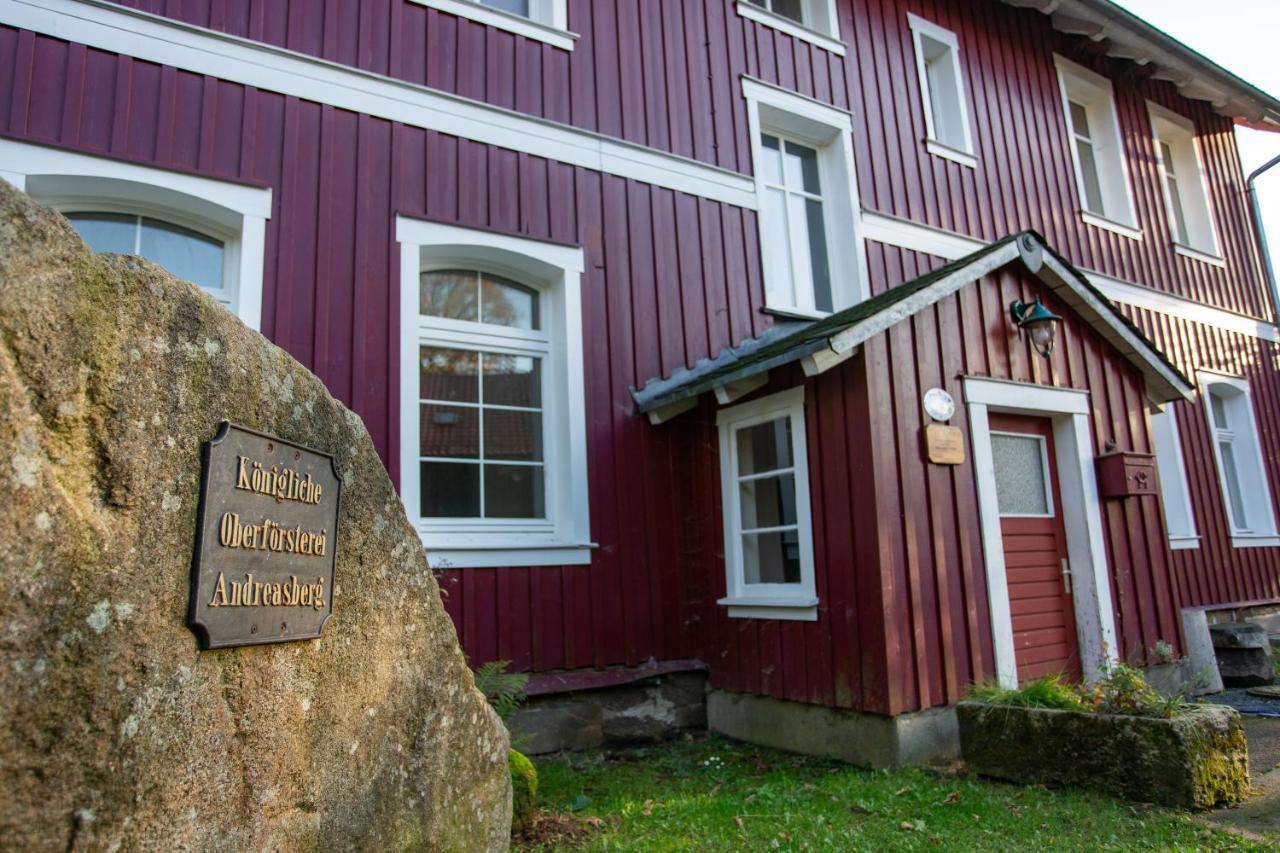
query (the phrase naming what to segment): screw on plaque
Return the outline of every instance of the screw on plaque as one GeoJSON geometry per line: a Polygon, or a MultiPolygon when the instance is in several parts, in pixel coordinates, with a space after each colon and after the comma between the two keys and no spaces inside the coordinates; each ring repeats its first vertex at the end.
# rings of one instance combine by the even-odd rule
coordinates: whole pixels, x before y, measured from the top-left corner
{"type": "Polygon", "coordinates": [[[250,629],[250,633],[255,635],[258,631],[258,627],[256,624],[252,624],[250,629]]]}
{"type": "Polygon", "coordinates": [[[281,637],[286,633],[287,629],[287,623],[282,622],[280,628],[281,637]]]}
{"type": "Polygon", "coordinates": [[[267,447],[267,451],[268,453],[272,452],[274,448],[274,444],[272,442],[268,442],[267,447]]]}
{"type": "Polygon", "coordinates": [[[295,461],[300,459],[300,452],[299,450],[295,450],[294,457],[295,461]]]}

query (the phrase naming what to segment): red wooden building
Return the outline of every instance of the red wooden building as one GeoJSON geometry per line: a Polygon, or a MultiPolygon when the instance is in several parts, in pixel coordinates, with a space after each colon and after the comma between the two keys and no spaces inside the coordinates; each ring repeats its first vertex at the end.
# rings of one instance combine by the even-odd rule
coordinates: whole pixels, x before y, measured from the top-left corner
{"type": "Polygon", "coordinates": [[[1275,315],[1246,206],[1232,120],[1280,127],[1280,103],[1105,0],[20,0],[0,0],[0,176],[66,213],[96,249],[143,254],[201,285],[313,370],[366,422],[436,566],[463,644],[474,662],[502,658],[562,686],[700,665],[709,673],[712,726],[804,749],[803,716],[893,735],[889,752],[842,752],[874,762],[922,757],[912,731],[946,732],[945,709],[977,681],[1055,671],[1091,675],[1110,657],[1151,665],[1157,643],[1185,649],[1183,612],[1280,601],[1280,392],[1275,315]],[[1061,315],[1049,355],[1009,313],[1013,301],[1061,315]]]}

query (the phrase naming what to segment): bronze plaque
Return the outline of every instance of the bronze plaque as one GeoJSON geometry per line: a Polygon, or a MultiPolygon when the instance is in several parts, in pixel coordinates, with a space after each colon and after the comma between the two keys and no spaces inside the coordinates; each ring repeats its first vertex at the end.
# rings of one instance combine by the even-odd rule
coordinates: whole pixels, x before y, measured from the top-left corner
{"type": "Polygon", "coordinates": [[[223,421],[216,436],[204,445],[189,621],[205,649],[318,638],[332,608],[341,482],[330,455],[223,421]]]}
{"type": "Polygon", "coordinates": [[[963,432],[957,427],[934,423],[925,427],[925,440],[928,460],[932,463],[943,465],[958,465],[965,462],[965,452],[963,432]]]}

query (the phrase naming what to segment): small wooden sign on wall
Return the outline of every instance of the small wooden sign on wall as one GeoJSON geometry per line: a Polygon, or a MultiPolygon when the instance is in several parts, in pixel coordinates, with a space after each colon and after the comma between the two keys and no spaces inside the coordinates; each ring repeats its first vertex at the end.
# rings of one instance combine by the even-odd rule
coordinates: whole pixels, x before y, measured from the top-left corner
{"type": "Polygon", "coordinates": [[[962,431],[957,427],[935,423],[925,427],[924,432],[927,458],[930,463],[942,465],[959,465],[965,462],[965,449],[962,431]]]}

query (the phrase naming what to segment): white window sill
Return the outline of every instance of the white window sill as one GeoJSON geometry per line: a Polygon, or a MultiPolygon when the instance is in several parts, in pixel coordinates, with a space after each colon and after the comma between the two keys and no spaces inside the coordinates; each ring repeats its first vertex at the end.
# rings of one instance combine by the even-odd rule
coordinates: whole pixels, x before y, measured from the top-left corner
{"type": "Polygon", "coordinates": [[[597,546],[593,544],[582,544],[536,545],[524,547],[478,548],[471,549],[451,548],[432,548],[429,543],[424,541],[430,567],[439,570],[447,569],[590,565],[592,552],[597,546]]]}
{"type": "Polygon", "coordinates": [[[976,169],[978,160],[973,154],[950,146],[933,139],[926,139],[926,147],[929,153],[935,156],[950,160],[966,167],[976,169]]]}
{"type": "Polygon", "coordinates": [[[1171,535],[1169,538],[1169,545],[1171,550],[1193,550],[1200,548],[1200,537],[1197,535],[1189,535],[1177,536],[1171,535]]]}
{"type": "Polygon", "coordinates": [[[1273,547],[1280,546],[1280,536],[1274,535],[1233,534],[1231,539],[1233,548],[1250,548],[1273,547]]]}
{"type": "Polygon", "coordinates": [[[1096,214],[1086,210],[1081,210],[1081,218],[1086,224],[1116,233],[1129,239],[1140,240],[1144,237],[1141,230],[1096,214]]]}
{"type": "Polygon", "coordinates": [[[1210,265],[1225,269],[1227,265],[1224,258],[1214,254],[1201,251],[1179,243],[1175,241],[1173,244],[1174,250],[1178,255],[1210,265]]]}
{"type": "Polygon", "coordinates": [[[758,22],[840,56],[844,56],[846,52],[845,44],[832,36],[804,26],[790,19],[741,0],[737,0],[736,7],[737,13],[742,17],[758,22]]]}
{"type": "Polygon", "coordinates": [[[782,318],[797,320],[820,320],[829,317],[831,313],[818,311],[810,311],[802,309],[770,306],[766,306],[761,310],[765,313],[782,318]]]}
{"type": "Polygon", "coordinates": [[[465,0],[411,0],[422,5],[548,44],[554,47],[572,52],[580,35],[513,14],[465,0]]]}
{"type": "Polygon", "coordinates": [[[817,621],[817,605],[819,600],[815,597],[779,598],[762,598],[741,597],[719,599],[717,603],[728,608],[729,618],[771,619],[789,621],[817,621]]]}

